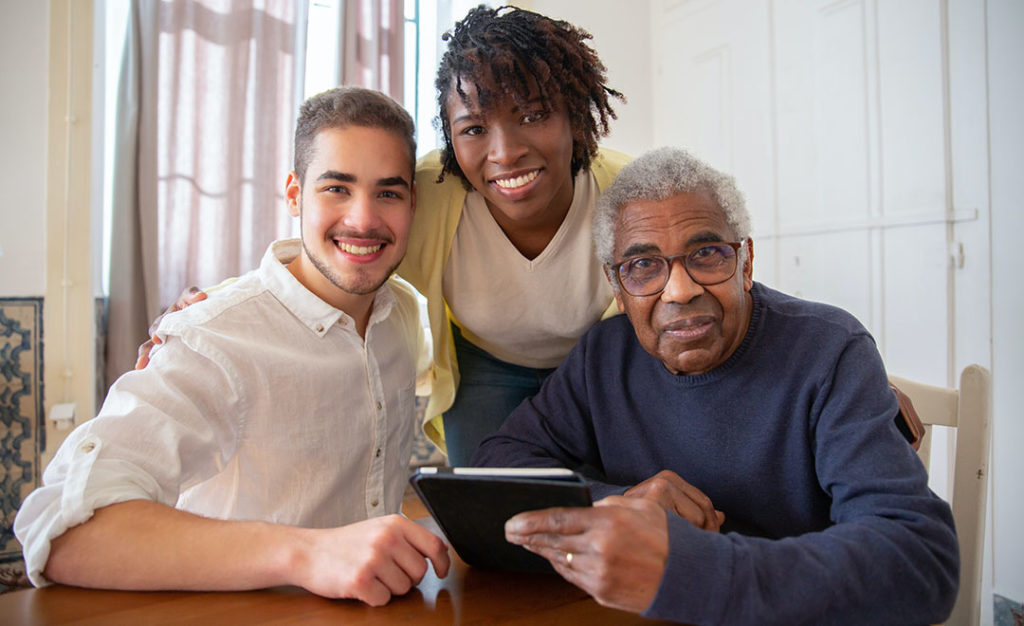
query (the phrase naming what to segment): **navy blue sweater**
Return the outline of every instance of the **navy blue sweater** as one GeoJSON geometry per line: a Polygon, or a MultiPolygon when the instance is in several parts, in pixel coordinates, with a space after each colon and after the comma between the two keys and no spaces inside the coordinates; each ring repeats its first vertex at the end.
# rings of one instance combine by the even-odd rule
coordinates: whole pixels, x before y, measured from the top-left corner
{"type": "Polygon", "coordinates": [[[950,507],[928,489],[926,471],[893,422],[898,408],[872,337],[852,315],[834,307],[797,299],[754,283],[752,321],[741,345],[722,366],[702,375],[673,375],[640,345],[626,315],[606,320],[588,331],[535,397],[524,402],[478,450],[472,463],[489,466],[591,466],[600,477],[591,486],[596,497],[619,492],[668,468],[703,491],[727,518],[721,534],[700,530],[676,515],[669,515],[670,554],[657,596],[644,615],[699,624],[908,624],[940,622],[948,616],[956,596],[959,566],[958,551],[950,507]]]}

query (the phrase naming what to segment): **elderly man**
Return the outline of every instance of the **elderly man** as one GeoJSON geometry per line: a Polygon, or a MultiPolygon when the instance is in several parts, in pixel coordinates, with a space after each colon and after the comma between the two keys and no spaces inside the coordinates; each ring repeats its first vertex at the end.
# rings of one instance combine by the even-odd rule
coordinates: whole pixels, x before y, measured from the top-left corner
{"type": "Polygon", "coordinates": [[[587,333],[535,398],[523,402],[498,433],[484,441],[472,461],[479,466],[589,466],[597,471],[593,494],[607,497],[591,509],[552,509],[521,514],[507,521],[506,538],[546,557],[560,574],[605,604],[655,617],[702,624],[887,623],[936,623],[948,616],[956,596],[959,560],[949,506],[927,489],[925,469],[893,423],[898,408],[872,337],[854,317],[834,307],[793,298],[753,281],[749,216],[732,180],[680,150],[664,149],[647,154],[623,169],[601,200],[594,226],[597,251],[625,315],[602,322],[587,333]]]}

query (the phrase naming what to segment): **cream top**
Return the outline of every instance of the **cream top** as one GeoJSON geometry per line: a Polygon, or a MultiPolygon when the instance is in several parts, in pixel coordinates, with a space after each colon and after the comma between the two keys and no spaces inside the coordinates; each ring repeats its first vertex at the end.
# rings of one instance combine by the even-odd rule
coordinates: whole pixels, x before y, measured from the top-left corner
{"type": "Polygon", "coordinates": [[[491,215],[482,196],[474,191],[467,195],[445,270],[443,294],[454,318],[467,340],[502,360],[527,367],[548,368],[559,365],[582,334],[600,319],[614,295],[594,254],[591,224],[599,189],[592,174],[585,170],[577,175],[570,209],[552,240],[539,256],[531,260],[524,257],[509,240],[491,215]]]}

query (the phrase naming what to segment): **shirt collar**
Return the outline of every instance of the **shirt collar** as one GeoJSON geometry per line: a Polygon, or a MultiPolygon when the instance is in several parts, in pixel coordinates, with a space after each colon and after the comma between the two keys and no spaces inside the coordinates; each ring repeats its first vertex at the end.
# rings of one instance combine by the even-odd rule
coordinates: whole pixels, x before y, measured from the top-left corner
{"type": "MultiPolygon", "coordinates": [[[[325,302],[309,290],[295,278],[286,266],[300,254],[302,248],[301,239],[282,239],[271,243],[261,261],[259,272],[268,289],[280,302],[286,308],[314,333],[322,337],[334,324],[338,323],[354,331],[354,320],[346,313],[325,302]]],[[[371,312],[368,327],[384,319],[390,314],[395,302],[395,297],[387,283],[376,292],[371,312]]]]}

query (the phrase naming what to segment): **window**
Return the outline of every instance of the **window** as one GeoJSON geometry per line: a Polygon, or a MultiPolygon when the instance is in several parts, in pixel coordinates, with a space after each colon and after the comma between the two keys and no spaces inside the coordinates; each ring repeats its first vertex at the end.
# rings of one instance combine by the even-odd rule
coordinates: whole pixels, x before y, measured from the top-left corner
{"type": "MultiPolygon", "coordinates": [[[[436,111],[434,84],[435,73],[444,47],[441,35],[466,14],[471,7],[480,4],[480,0],[404,0],[404,85],[403,104],[413,117],[417,130],[418,157],[441,145],[440,137],[434,126],[436,111]]],[[[304,98],[337,85],[340,74],[339,55],[343,0],[309,0],[306,51],[304,98]]],[[[493,2],[486,2],[493,6],[499,3],[493,2]]]]}

